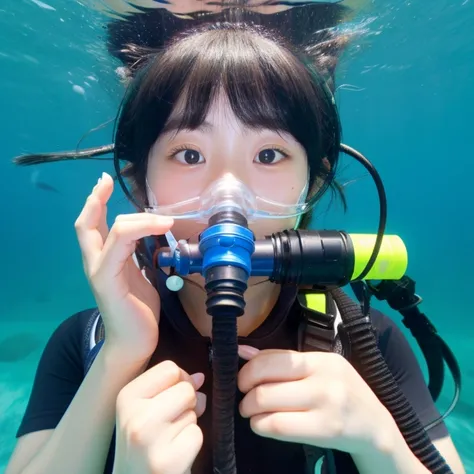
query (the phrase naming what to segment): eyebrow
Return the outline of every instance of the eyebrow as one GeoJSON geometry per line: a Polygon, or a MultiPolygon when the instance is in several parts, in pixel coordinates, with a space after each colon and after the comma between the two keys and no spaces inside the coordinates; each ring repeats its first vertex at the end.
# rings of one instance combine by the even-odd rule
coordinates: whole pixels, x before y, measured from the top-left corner
{"type": "Polygon", "coordinates": [[[186,130],[194,130],[201,131],[205,133],[208,133],[212,131],[214,127],[210,122],[206,121],[194,128],[186,127],[182,127],[182,117],[175,117],[168,120],[163,129],[161,133],[168,133],[178,131],[180,128],[186,130]]]}

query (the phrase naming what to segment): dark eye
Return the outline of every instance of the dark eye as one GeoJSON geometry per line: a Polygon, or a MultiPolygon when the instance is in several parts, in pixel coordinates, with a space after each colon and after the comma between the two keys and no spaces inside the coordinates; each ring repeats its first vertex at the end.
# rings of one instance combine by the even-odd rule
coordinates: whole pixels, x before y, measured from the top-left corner
{"type": "Polygon", "coordinates": [[[269,148],[270,149],[265,149],[259,152],[255,160],[261,164],[274,164],[280,161],[288,156],[287,154],[277,149],[269,148]],[[277,155],[281,155],[280,157],[277,155]]]}
{"type": "Polygon", "coordinates": [[[197,150],[191,149],[186,149],[180,151],[174,155],[176,159],[180,162],[184,164],[191,164],[189,165],[197,164],[203,162],[204,162],[204,158],[202,156],[197,150]]]}

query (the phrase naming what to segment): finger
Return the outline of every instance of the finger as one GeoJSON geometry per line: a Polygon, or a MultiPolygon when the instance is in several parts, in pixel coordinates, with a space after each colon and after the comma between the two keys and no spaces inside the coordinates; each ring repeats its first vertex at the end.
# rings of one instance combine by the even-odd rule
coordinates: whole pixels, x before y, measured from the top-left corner
{"type": "Polygon", "coordinates": [[[275,413],[256,415],[250,419],[250,424],[252,431],[261,436],[274,439],[293,442],[303,444],[312,444],[316,440],[322,443],[317,446],[326,447],[327,438],[320,435],[324,432],[324,427],[321,422],[321,418],[316,413],[302,412],[279,412],[275,413]]]}
{"type": "Polygon", "coordinates": [[[309,385],[306,380],[278,383],[270,383],[257,386],[248,392],[240,403],[239,410],[242,416],[246,418],[261,414],[275,412],[291,412],[304,411],[313,408],[318,401],[316,400],[317,394],[316,395],[309,385]]]}
{"type": "Polygon", "coordinates": [[[109,233],[107,240],[105,241],[98,265],[101,270],[101,278],[106,281],[115,277],[121,272],[128,258],[135,252],[137,241],[146,236],[163,234],[169,230],[173,223],[173,219],[166,217],[162,217],[151,214],[140,213],[141,218],[136,221],[122,221],[116,222],[109,233]]]}
{"type": "Polygon", "coordinates": [[[238,353],[239,357],[245,360],[249,360],[253,358],[259,354],[260,350],[251,346],[245,345],[238,345],[238,353]]]}
{"type": "Polygon", "coordinates": [[[284,350],[272,350],[268,351],[262,351],[243,366],[238,375],[238,387],[243,393],[247,393],[253,388],[264,383],[285,382],[300,380],[307,377],[315,372],[318,355],[320,353],[302,353],[294,351],[284,350]]]}
{"type": "Polygon", "coordinates": [[[197,417],[195,411],[191,409],[182,411],[179,416],[173,420],[163,421],[161,416],[157,418],[149,406],[144,410],[149,413],[140,412],[140,418],[133,419],[133,425],[138,427],[140,443],[145,446],[151,446],[158,443],[162,446],[169,445],[188,425],[197,423],[197,417]]]}
{"type": "Polygon", "coordinates": [[[194,410],[187,410],[180,415],[174,420],[170,423],[166,434],[167,438],[171,441],[175,439],[188,425],[195,424],[197,423],[197,418],[196,414],[194,410]]]}
{"type": "Polygon", "coordinates": [[[139,221],[143,219],[147,219],[147,216],[153,215],[154,216],[161,219],[166,219],[170,217],[168,216],[161,216],[156,214],[152,214],[144,212],[134,212],[136,213],[128,214],[123,214],[119,215],[116,217],[116,221],[128,221],[132,222],[135,221],[139,221]]]}
{"type": "Polygon", "coordinates": [[[188,373],[183,370],[172,361],[165,361],[154,366],[138,376],[123,388],[120,392],[119,396],[122,401],[126,404],[137,399],[150,399],[154,397],[158,394],[172,386],[182,381],[191,382],[197,391],[205,380],[203,374],[199,374],[201,381],[198,376],[193,379],[188,373]]]}
{"type": "Polygon", "coordinates": [[[75,227],[77,236],[80,246],[84,263],[86,270],[90,269],[93,261],[97,259],[103,247],[108,231],[106,219],[106,204],[112,193],[113,189],[113,180],[104,172],[104,176],[93,189],[75,223],[75,227]]]}
{"type": "Polygon", "coordinates": [[[106,205],[110,198],[113,192],[114,188],[114,181],[112,177],[108,174],[104,172],[97,187],[96,191],[95,191],[101,203],[103,204],[102,209],[102,214],[97,227],[104,241],[106,240],[109,230],[107,222],[107,207],[106,205]]]}
{"type": "MultiPolygon", "coordinates": [[[[196,410],[197,401],[196,390],[193,379],[184,372],[181,377],[190,381],[178,381],[173,383],[176,379],[175,375],[165,374],[164,380],[158,379],[158,387],[156,381],[141,381],[142,385],[140,388],[148,391],[145,397],[143,392],[134,387],[127,386],[122,389],[117,398],[116,403],[116,410],[120,415],[121,422],[123,425],[132,421],[134,426],[140,431],[151,423],[152,425],[151,431],[155,432],[154,427],[169,423],[187,410],[196,410]],[[161,390],[154,396],[150,395],[158,390],[161,390]],[[171,391],[171,395],[166,392],[171,391]]],[[[169,365],[174,364],[169,361],[169,365]]]]}
{"type": "MultiPolygon", "coordinates": [[[[166,422],[167,428],[163,428],[163,437],[160,436],[160,439],[167,441],[174,439],[187,425],[192,423],[197,424],[197,418],[201,416],[205,410],[206,406],[206,395],[197,391],[196,396],[196,404],[193,410],[185,410],[181,413],[174,420],[166,422]]],[[[151,415],[149,409],[147,406],[146,413],[146,423],[151,422],[153,427],[162,421],[160,420],[149,419],[151,415]]],[[[157,436],[156,430],[152,428],[150,432],[155,439],[157,436]]]]}
{"type": "Polygon", "coordinates": [[[151,400],[148,410],[144,414],[150,422],[157,426],[164,423],[170,422],[182,415],[183,412],[190,410],[194,411],[197,403],[196,392],[192,384],[188,382],[183,381],[167,389],[159,394],[151,400]]]}
{"type": "Polygon", "coordinates": [[[142,445],[151,445],[159,440],[161,444],[169,444],[188,424],[197,423],[197,418],[196,410],[197,398],[195,389],[189,382],[179,382],[178,384],[171,387],[150,400],[139,400],[133,404],[125,415],[121,414],[121,420],[124,426],[128,424],[129,430],[139,433],[142,445]]]}
{"type": "Polygon", "coordinates": [[[297,351],[282,349],[267,349],[261,350],[252,346],[246,345],[238,345],[238,353],[240,357],[244,359],[249,360],[259,355],[275,354],[292,353],[297,351]]]}

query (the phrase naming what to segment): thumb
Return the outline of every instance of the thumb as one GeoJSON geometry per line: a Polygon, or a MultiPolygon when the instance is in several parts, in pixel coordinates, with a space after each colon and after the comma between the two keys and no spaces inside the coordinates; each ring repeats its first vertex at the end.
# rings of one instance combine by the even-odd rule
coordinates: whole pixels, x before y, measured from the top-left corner
{"type": "Polygon", "coordinates": [[[246,345],[239,345],[238,348],[238,356],[245,360],[250,360],[259,354],[260,350],[254,347],[246,345]]]}

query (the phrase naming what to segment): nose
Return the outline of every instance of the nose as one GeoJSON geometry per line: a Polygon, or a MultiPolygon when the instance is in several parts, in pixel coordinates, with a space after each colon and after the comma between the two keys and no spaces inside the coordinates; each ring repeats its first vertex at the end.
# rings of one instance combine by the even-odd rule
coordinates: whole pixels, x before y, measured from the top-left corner
{"type": "Polygon", "coordinates": [[[223,181],[231,183],[231,182],[240,181],[240,180],[235,174],[231,172],[226,171],[222,174],[221,178],[223,181]]]}
{"type": "Polygon", "coordinates": [[[219,172],[215,172],[207,183],[207,186],[214,186],[216,182],[219,182],[223,188],[229,189],[236,185],[238,185],[242,183],[245,184],[246,180],[239,176],[237,173],[229,171],[228,169],[224,170],[220,170],[219,172]]]}

